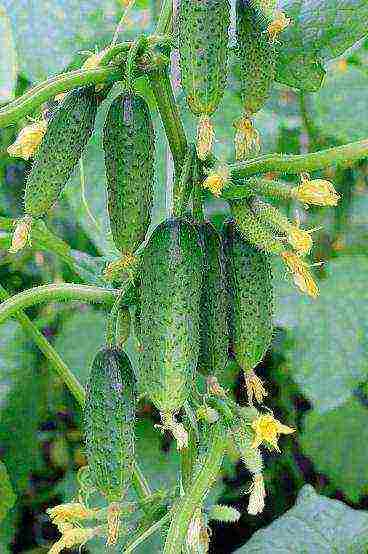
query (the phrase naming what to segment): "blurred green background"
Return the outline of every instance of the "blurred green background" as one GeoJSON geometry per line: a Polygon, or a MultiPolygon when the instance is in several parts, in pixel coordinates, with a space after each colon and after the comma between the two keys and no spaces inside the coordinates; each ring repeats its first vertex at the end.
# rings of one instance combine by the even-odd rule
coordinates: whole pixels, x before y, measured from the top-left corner
{"type": "MultiPolygon", "coordinates": [[[[266,380],[270,394],[268,404],[282,421],[298,430],[291,438],[282,440],[282,454],[265,453],[266,509],[260,518],[246,515],[248,475],[235,456],[227,456],[221,479],[211,497],[236,507],[244,514],[237,525],[212,524],[211,552],[295,552],[296,541],[307,541],[301,552],[331,552],[331,535],[342,548],[337,552],[368,552],[368,506],[367,469],[368,447],[368,248],[368,159],[344,168],[332,168],[319,175],[332,180],[343,198],[336,209],[305,209],[290,204],[283,207],[291,218],[298,217],[306,228],[318,227],[310,263],[324,261],[315,271],[322,294],[316,302],[298,294],[275,262],[275,280],[277,303],[273,344],[257,372],[266,380]]],[[[45,514],[46,508],[71,499],[76,492],[76,470],[85,464],[80,409],[16,320],[0,326],[0,457],[9,475],[0,473],[0,517],[6,515],[0,525],[0,553],[44,554],[58,535],[45,514]],[[6,514],[1,504],[13,506],[6,514]]],[[[3,104],[42,80],[67,68],[77,67],[90,51],[106,46],[125,7],[119,1],[37,0],[3,1],[0,10],[0,100],[3,104]]],[[[104,262],[116,254],[108,230],[105,202],[105,181],[100,132],[109,103],[108,99],[99,114],[96,130],[84,157],[85,182],[83,187],[77,170],[56,208],[51,213],[46,225],[71,247],[63,258],[36,244],[15,256],[8,253],[10,230],[0,230],[0,282],[11,293],[57,281],[100,283],[104,262]]],[[[327,63],[327,76],[321,90],[313,94],[296,92],[284,85],[276,85],[271,99],[255,120],[262,137],[263,152],[303,153],[368,137],[368,42],[363,42],[343,58],[327,63]]],[[[98,347],[103,343],[106,313],[100,308],[74,303],[42,306],[27,312],[82,382],[86,382],[89,364],[98,347]]],[[[149,406],[141,405],[138,427],[138,454],[153,488],[175,482],[178,470],[176,449],[152,427],[155,415],[149,406]]],[[[31,163],[8,156],[6,151],[27,119],[0,131],[0,217],[15,218],[21,214],[24,180],[31,163]]],[[[241,111],[236,60],[232,58],[232,73],[225,98],[215,119],[217,156],[224,161],[232,158],[232,121],[241,111]]],[[[158,149],[153,226],[165,217],[166,139],[145,79],[137,84],[152,105],[158,141],[158,149]]],[[[154,1],[137,0],[122,35],[124,39],[152,30],[159,6],[154,1]]],[[[207,213],[217,225],[228,215],[225,204],[207,198],[207,213]]],[[[235,367],[229,365],[229,382],[241,403],[245,401],[242,382],[235,367]]],[[[186,109],[183,93],[178,92],[178,100],[189,136],[193,136],[195,123],[186,109]]],[[[137,553],[160,552],[160,538],[155,538],[138,548],[137,553]]],[[[82,550],[92,554],[105,551],[101,543],[91,543],[82,550]]],[[[110,101],[121,89],[116,84],[109,97],[110,101]]]]}

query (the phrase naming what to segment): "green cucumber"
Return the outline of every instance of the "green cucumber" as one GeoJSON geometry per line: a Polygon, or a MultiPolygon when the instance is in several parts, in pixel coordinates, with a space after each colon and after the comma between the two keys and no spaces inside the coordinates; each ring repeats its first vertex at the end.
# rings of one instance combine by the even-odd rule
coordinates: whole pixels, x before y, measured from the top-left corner
{"type": "Polygon", "coordinates": [[[198,368],[201,373],[217,377],[219,382],[228,360],[228,353],[229,339],[227,315],[228,309],[228,298],[225,277],[225,265],[222,241],[220,236],[215,227],[209,222],[205,222],[198,227],[203,242],[204,258],[204,273],[200,309],[200,350],[198,368]]]}
{"type": "Polygon", "coordinates": [[[145,238],[150,222],[153,199],[155,151],[155,142],[153,126],[148,106],[145,100],[140,96],[131,92],[125,92],[117,97],[112,103],[108,112],[103,133],[103,142],[107,179],[108,209],[112,234],[115,245],[123,255],[132,255],[145,238]]]}
{"type": "Polygon", "coordinates": [[[98,352],[93,361],[88,382],[84,414],[85,418],[85,430],[87,459],[92,483],[99,492],[106,497],[109,503],[118,502],[124,497],[131,483],[133,471],[135,443],[135,380],[131,364],[126,354],[118,349],[104,347],[98,352]]]}
{"type": "Polygon", "coordinates": [[[225,222],[223,229],[228,283],[231,307],[230,312],[230,343],[236,359],[241,368],[246,372],[252,371],[263,358],[271,343],[273,332],[273,296],[272,271],[268,255],[250,244],[244,241],[234,222],[225,222]]]}
{"type": "Polygon", "coordinates": [[[41,218],[47,213],[60,196],[74,168],[78,162],[92,134],[94,126],[98,103],[98,97],[93,86],[77,88],[68,94],[52,116],[48,124],[47,130],[38,150],[37,155],[26,183],[25,196],[25,214],[34,218],[41,218]]]}
{"type": "Polygon", "coordinates": [[[195,376],[199,352],[199,320],[203,265],[203,254],[198,233],[195,227],[185,219],[170,219],[159,225],[154,231],[142,256],[140,321],[141,327],[140,343],[141,347],[139,369],[139,382],[140,392],[149,398],[162,414],[164,423],[177,412],[188,398],[195,376]]]}

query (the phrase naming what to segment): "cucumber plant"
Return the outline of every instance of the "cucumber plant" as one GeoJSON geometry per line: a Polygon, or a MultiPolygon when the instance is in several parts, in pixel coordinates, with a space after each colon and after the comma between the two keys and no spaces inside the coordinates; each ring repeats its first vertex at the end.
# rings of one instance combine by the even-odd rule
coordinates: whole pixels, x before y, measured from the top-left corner
{"type": "MultiPolygon", "coordinates": [[[[337,206],[340,196],[328,180],[310,177],[309,171],[326,169],[333,163],[359,160],[368,154],[366,140],[310,154],[291,156],[272,154],[241,162],[220,163],[212,152],[213,130],[210,118],[220,107],[228,81],[230,6],[228,0],[182,0],[174,22],[171,0],[164,0],[155,34],[124,43],[113,42],[92,56],[79,70],[66,72],[43,83],[0,110],[0,125],[15,122],[38,109],[44,100],[56,97],[59,103],[49,121],[39,121],[22,132],[8,153],[34,159],[25,186],[24,202],[25,214],[17,225],[10,251],[15,253],[28,242],[32,221],[46,217],[53,204],[58,200],[92,133],[99,104],[105,99],[109,104],[103,130],[103,145],[107,182],[108,214],[113,240],[122,257],[91,283],[58,283],[38,287],[5,300],[0,307],[1,322],[15,314],[50,361],[84,410],[86,466],[79,476],[79,498],[48,510],[62,536],[49,551],[55,554],[100,536],[130,552],[160,528],[165,538],[163,554],[191,551],[208,551],[211,536],[206,525],[210,517],[231,523],[241,516],[234,508],[216,505],[209,508],[203,503],[220,472],[226,450],[233,447],[252,476],[248,512],[253,515],[263,512],[266,495],[261,447],[278,449],[278,437],[295,431],[276,420],[264,404],[267,390],[254,371],[269,347],[273,336],[273,305],[272,256],[279,256],[299,290],[316,299],[319,290],[305,257],[314,247],[310,232],[293,223],[273,203],[285,201],[317,206],[337,206]],[[93,359],[86,392],[62,359],[21,310],[47,300],[101,303],[109,309],[106,340],[93,359]],[[136,447],[136,422],[147,406],[162,419],[156,427],[176,439],[180,462],[180,478],[174,489],[152,492],[141,469],[136,447]],[[150,95],[139,93],[143,79],[151,88],[174,161],[173,182],[166,185],[175,202],[147,239],[154,201],[155,136],[150,95]],[[170,54],[174,44],[179,48],[181,80],[191,114],[199,118],[196,149],[189,143],[169,77],[170,54]],[[231,355],[244,372],[249,405],[239,406],[226,386],[231,355]],[[205,209],[204,188],[223,201],[231,217],[218,232],[205,209]],[[270,171],[301,175],[295,187],[270,177],[270,171]],[[113,100],[105,98],[115,81],[123,87],[113,100]],[[100,496],[100,506],[88,505],[95,494],[100,496]],[[112,288],[109,279],[119,283],[119,289],[112,288]]],[[[277,11],[274,0],[236,0],[237,54],[240,60],[243,116],[236,124],[236,158],[244,159],[260,144],[251,120],[269,98],[275,77],[278,49],[277,36],[290,22],[288,15],[277,11]]],[[[76,268],[74,252],[43,226],[33,226],[36,245],[49,241],[60,258],[76,268]]]]}

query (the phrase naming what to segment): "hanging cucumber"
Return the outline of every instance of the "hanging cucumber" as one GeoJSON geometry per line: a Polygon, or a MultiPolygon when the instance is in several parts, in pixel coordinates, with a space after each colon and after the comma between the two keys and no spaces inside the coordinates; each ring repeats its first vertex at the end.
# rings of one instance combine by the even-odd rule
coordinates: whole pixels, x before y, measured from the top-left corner
{"type": "Polygon", "coordinates": [[[47,214],[62,192],[74,168],[78,162],[92,134],[98,105],[98,99],[93,86],[77,88],[67,94],[64,100],[57,109],[49,122],[43,139],[38,149],[36,157],[26,183],[24,203],[25,203],[25,215],[19,222],[14,233],[11,252],[16,252],[25,246],[29,239],[33,219],[41,218],[47,214]]]}
{"type": "Polygon", "coordinates": [[[230,299],[230,340],[236,360],[245,373],[246,384],[250,403],[252,403],[253,394],[260,403],[266,394],[261,382],[253,371],[257,364],[262,360],[272,340],[273,328],[273,290],[271,265],[267,254],[244,241],[234,222],[226,222],[223,229],[228,283],[230,299]]]}
{"type": "Polygon", "coordinates": [[[200,118],[198,126],[197,139],[197,147],[198,155],[201,159],[205,159],[211,150],[214,134],[212,125],[209,118],[217,109],[223,97],[227,80],[228,50],[228,30],[230,22],[230,5],[228,0],[181,0],[178,17],[178,45],[180,56],[181,77],[187,100],[188,105],[192,113],[200,118]]]}
{"type": "Polygon", "coordinates": [[[140,392],[148,397],[161,413],[163,426],[172,431],[178,442],[178,448],[186,446],[187,436],[182,426],[175,421],[175,415],[187,399],[194,380],[199,354],[199,319],[203,266],[203,255],[198,233],[194,226],[184,219],[170,219],[159,225],[152,235],[142,257],[140,303],[141,347],[139,369],[139,382],[140,392]]]}

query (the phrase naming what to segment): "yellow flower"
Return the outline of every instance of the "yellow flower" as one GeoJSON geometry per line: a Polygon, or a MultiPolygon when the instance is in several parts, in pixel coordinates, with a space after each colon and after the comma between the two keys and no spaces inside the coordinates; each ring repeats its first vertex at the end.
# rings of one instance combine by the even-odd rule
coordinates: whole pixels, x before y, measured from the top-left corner
{"type": "Polygon", "coordinates": [[[32,227],[32,222],[33,220],[31,216],[27,215],[20,219],[16,226],[15,230],[13,234],[11,247],[9,249],[9,253],[16,253],[20,250],[24,248],[26,244],[30,242],[30,235],[32,227]]]}
{"type": "Polygon", "coordinates": [[[298,187],[294,191],[294,195],[297,200],[306,204],[310,204],[320,206],[336,206],[340,197],[331,182],[323,179],[316,179],[310,180],[309,175],[307,174],[301,174],[301,182],[298,187]]]}
{"type": "Polygon", "coordinates": [[[116,261],[109,263],[104,270],[103,274],[105,279],[111,281],[118,277],[122,272],[126,271],[130,272],[133,268],[137,261],[137,257],[130,253],[126,253],[122,258],[116,261]]]}
{"type": "Polygon", "coordinates": [[[260,149],[260,136],[257,130],[253,126],[251,119],[245,116],[234,122],[234,126],[236,130],[234,141],[236,159],[241,160],[245,159],[252,153],[258,153],[260,149]]]}
{"type": "Polygon", "coordinates": [[[290,434],[296,431],[289,427],[282,424],[277,420],[270,414],[262,414],[252,422],[252,427],[255,432],[255,437],[251,447],[258,448],[262,442],[265,442],[273,447],[280,452],[277,441],[280,434],[290,434]]]}
{"type": "Polygon", "coordinates": [[[249,403],[251,405],[253,405],[253,395],[257,401],[260,405],[263,401],[263,398],[268,395],[267,391],[264,387],[262,380],[257,376],[253,370],[244,372],[245,374],[245,381],[249,403]]]}
{"type": "Polygon", "coordinates": [[[292,247],[296,250],[299,255],[304,255],[309,253],[313,245],[313,241],[311,237],[312,230],[307,231],[302,229],[296,225],[292,225],[288,231],[288,241],[292,247]]]}
{"type": "Polygon", "coordinates": [[[293,252],[285,251],[280,254],[288,269],[291,271],[295,285],[303,292],[314,298],[315,298],[319,295],[319,291],[318,287],[313,278],[309,270],[309,266],[296,254],[293,252]]]}
{"type": "Polygon", "coordinates": [[[88,528],[74,527],[70,525],[64,525],[63,530],[60,529],[62,533],[62,537],[53,545],[49,551],[49,554],[60,554],[63,550],[67,548],[71,548],[78,545],[83,545],[90,540],[95,536],[100,533],[100,528],[88,528]]]}
{"type": "Polygon", "coordinates": [[[279,34],[291,23],[291,19],[286,16],[284,12],[278,10],[275,15],[275,19],[270,23],[267,29],[271,43],[275,42],[279,34]]]}
{"type": "Polygon", "coordinates": [[[40,121],[27,126],[22,129],[18,135],[15,142],[12,145],[8,147],[7,151],[10,156],[19,157],[23,158],[27,160],[33,157],[40,144],[41,143],[47,128],[47,121],[40,121]]]}
{"type": "Polygon", "coordinates": [[[229,181],[229,171],[227,166],[220,166],[215,173],[210,174],[203,183],[203,188],[209,189],[212,194],[217,197],[220,197],[223,189],[226,187],[229,181]]]}
{"type": "Polygon", "coordinates": [[[82,504],[77,502],[71,502],[56,506],[47,510],[47,512],[55,525],[59,525],[60,523],[69,522],[74,520],[91,519],[95,518],[97,510],[89,509],[82,504]]]}
{"type": "Polygon", "coordinates": [[[198,157],[202,160],[206,159],[206,157],[211,153],[214,137],[214,131],[213,126],[208,116],[205,115],[200,118],[198,125],[197,132],[197,151],[198,157]]]}
{"type": "Polygon", "coordinates": [[[265,491],[263,475],[262,474],[258,474],[254,476],[252,484],[249,490],[250,496],[247,511],[250,515],[256,515],[262,512],[264,508],[266,492],[265,491]]]}

